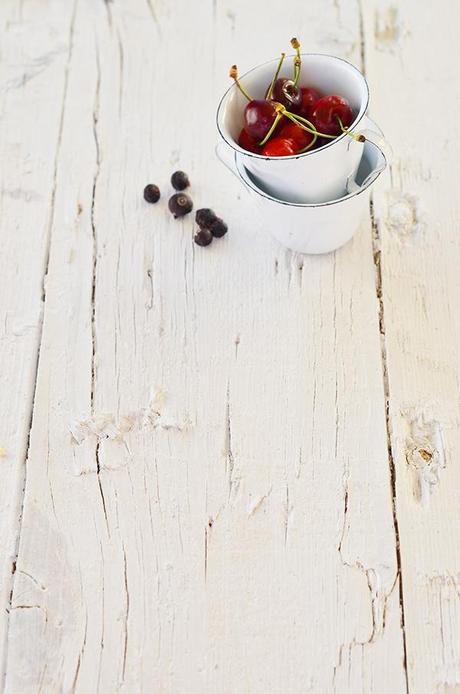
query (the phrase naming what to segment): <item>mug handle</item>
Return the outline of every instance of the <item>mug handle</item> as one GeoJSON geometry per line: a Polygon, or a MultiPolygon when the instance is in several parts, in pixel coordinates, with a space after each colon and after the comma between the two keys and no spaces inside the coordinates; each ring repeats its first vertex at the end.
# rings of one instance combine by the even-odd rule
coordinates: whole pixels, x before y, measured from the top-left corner
{"type": "Polygon", "coordinates": [[[242,180],[236,165],[235,158],[235,152],[227,145],[223,142],[219,142],[215,148],[215,153],[217,157],[229,170],[241,182],[242,180]]]}
{"type": "Polygon", "coordinates": [[[382,163],[368,175],[364,181],[359,186],[356,182],[355,175],[350,175],[347,180],[347,192],[352,193],[370,184],[393,160],[393,152],[391,146],[384,137],[382,132],[379,127],[368,115],[363,120],[365,124],[365,128],[357,131],[357,134],[362,134],[370,144],[376,147],[382,155],[382,163]]]}

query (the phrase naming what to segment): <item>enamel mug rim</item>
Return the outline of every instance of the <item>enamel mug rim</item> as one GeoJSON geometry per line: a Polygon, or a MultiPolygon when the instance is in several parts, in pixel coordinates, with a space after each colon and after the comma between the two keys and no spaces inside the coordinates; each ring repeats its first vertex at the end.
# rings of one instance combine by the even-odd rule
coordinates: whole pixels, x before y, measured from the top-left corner
{"type": "Polygon", "coordinates": [[[359,189],[334,200],[316,203],[298,203],[282,200],[270,195],[258,187],[253,181],[236,151],[233,154],[235,162],[235,171],[243,184],[249,188],[255,193],[273,203],[296,208],[315,208],[333,206],[344,202],[365,192],[377,179],[383,172],[387,166],[388,162],[386,155],[375,143],[367,140],[366,145],[376,147],[383,158],[385,163],[383,167],[374,171],[375,175],[369,177],[359,189]]]}
{"type": "MultiPolygon", "coordinates": [[[[216,114],[216,124],[218,132],[222,138],[235,152],[239,152],[245,156],[258,160],[269,161],[282,161],[297,160],[320,153],[347,137],[346,132],[319,148],[299,154],[277,157],[269,157],[250,152],[239,146],[233,138],[228,138],[222,130],[226,129],[223,123],[223,107],[230,94],[237,87],[234,82],[224,93],[219,103],[216,114]]],[[[360,76],[363,82],[365,90],[365,98],[355,119],[349,127],[354,128],[360,123],[366,114],[370,99],[370,90],[366,79],[362,72],[354,65],[346,59],[333,55],[322,53],[303,53],[301,58],[314,57],[328,58],[334,61],[339,61],[345,64],[360,76]]],[[[257,70],[270,64],[277,62],[280,58],[274,58],[258,65],[254,67],[242,75],[239,79],[242,80],[257,70]]],[[[293,57],[292,54],[286,58],[293,57]]]]}

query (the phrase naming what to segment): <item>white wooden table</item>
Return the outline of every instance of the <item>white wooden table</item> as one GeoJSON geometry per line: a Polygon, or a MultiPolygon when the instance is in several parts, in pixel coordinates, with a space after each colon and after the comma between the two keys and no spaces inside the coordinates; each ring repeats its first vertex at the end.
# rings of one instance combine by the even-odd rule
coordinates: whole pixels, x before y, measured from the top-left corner
{"type": "Polygon", "coordinates": [[[9,694],[52,693],[294,694],[298,693],[459,694],[460,688],[460,480],[459,460],[460,256],[458,169],[460,126],[458,1],[332,0],[282,3],[212,0],[1,0],[1,74],[0,471],[0,621],[3,690],[9,694]],[[390,173],[378,182],[366,221],[351,244],[324,257],[295,256],[272,241],[250,204],[250,197],[214,158],[214,112],[232,62],[244,70],[285,50],[293,33],[302,38],[302,49],[346,56],[365,71],[372,91],[371,112],[392,144],[395,156],[390,173]],[[192,217],[176,222],[167,212],[168,178],[177,167],[190,173],[195,207],[212,206],[230,223],[230,234],[206,249],[192,243],[192,217]],[[141,197],[146,182],[159,183],[163,201],[151,207],[141,197]]]}

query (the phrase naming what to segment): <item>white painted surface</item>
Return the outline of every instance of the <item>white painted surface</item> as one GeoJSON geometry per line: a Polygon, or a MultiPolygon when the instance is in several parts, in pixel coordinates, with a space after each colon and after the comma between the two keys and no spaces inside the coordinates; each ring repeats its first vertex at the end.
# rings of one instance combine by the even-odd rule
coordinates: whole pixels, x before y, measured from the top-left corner
{"type": "Polygon", "coordinates": [[[455,693],[460,687],[458,400],[459,337],[456,148],[458,90],[455,65],[457,5],[446,0],[436,19],[431,3],[405,0],[397,8],[372,0],[362,12],[352,0],[321,4],[296,1],[275,11],[259,3],[169,3],[163,1],[5,0],[0,7],[2,37],[1,69],[1,387],[0,446],[3,450],[0,520],[3,690],[10,693],[49,692],[374,692],[455,693]],[[335,254],[318,258],[291,255],[272,242],[243,190],[214,158],[214,110],[232,61],[246,68],[281,51],[294,32],[303,38],[303,47],[347,56],[358,65],[363,55],[372,93],[372,111],[393,144],[397,161],[374,197],[374,209],[353,241],[335,254]],[[213,205],[232,227],[226,238],[203,250],[192,244],[192,220],[174,221],[166,210],[168,176],[178,166],[190,172],[196,206],[213,205]],[[453,96],[444,134],[429,133],[421,115],[449,88],[453,96]],[[155,208],[145,204],[140,193],[150,179],[161,186],[164,198],[155,208]],[[442,19],[443,35],[432,28],[442,19]]]}

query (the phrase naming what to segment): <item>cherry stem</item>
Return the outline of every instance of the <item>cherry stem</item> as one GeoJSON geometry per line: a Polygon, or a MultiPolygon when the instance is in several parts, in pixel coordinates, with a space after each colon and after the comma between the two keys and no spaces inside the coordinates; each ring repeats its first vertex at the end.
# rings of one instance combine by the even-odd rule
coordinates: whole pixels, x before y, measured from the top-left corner
{"type": "Polygon", "coordinates": [[[291,43],[292,47],[296,50],[296,55],[294,59],[294,77],[293,81],[295,86],[297,86],[300,77],[301,69],[301,61],[300,48],[300,44],[297,38],[292,38],[291,43]]]}
{"type": "Polygon", "coordinates": [[[286,110],[283,114],[293,122],[303,129],[311,134],[329,139],[336,139],[336,136],[326,134],[319,132],[311,122],[296,114],[293,114],[287,111],[286,110]]]}
{"type": "Polygon", "coordinates": [[[279,122],[282,117],[282,113],[278,112],[272,125],[264,138],[259,144],[261,147],[266,144],[266,143],[270,138],[279,122]]]}
{"type": "Polygon", "coordinates": [[[315,134],[313,137],[312,141],[304,148],[299,151],[298,153],[300,154],[304,153],[313,147],[313,146],[316,142],[318,136],[315,134]]]}
{"type": "Polygon", "coordinates": [[[236,85],[240,91],[248,101],[252,101],[251,97],[250,97],[245,89],[240,82],[238,78],[238,74],[237,67],[236,65],[233,65],[230,69],[229,75],[234,81],[236,85]]]}
{"type": "Polygon", "coordinates": [[[285,53],[281,53],[281,55],[275,73],[267,91],[265,97],[266,101],[271,99],[274,86],[277,79],[284,60],[285,58],[285,53]]]}
{"type": "Polygon", "coordinates": [[[344,126],[342,121],[338,115],[336,113],[336,118],[343,133],[347,134],[349,136],[356,141],[361,142],[365,142],[366,140],[365,136],[361,134],[357,134],[351,131],[346,127],[344,126]]]}
{"type": "Polygon", "coordinates": [[[296,56],[294,59],[295,68],[295,74],[293,82],[294,82],[294,86],[297,86],[300,77],[301,67],[301,58],[296,56]]]}

